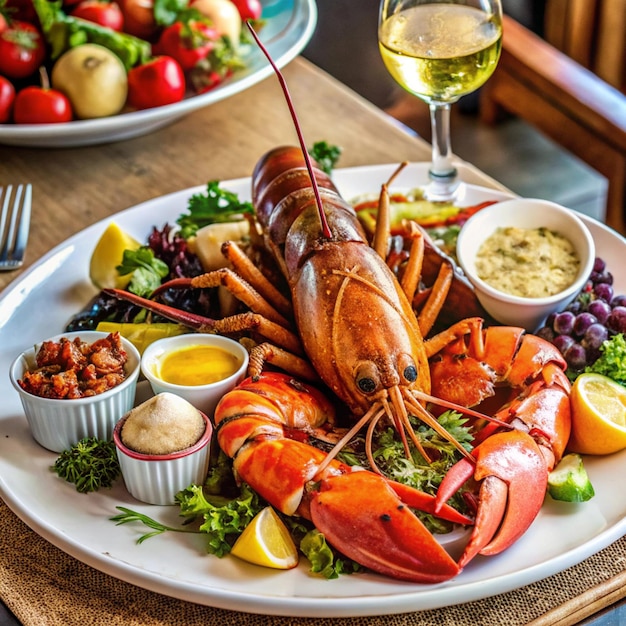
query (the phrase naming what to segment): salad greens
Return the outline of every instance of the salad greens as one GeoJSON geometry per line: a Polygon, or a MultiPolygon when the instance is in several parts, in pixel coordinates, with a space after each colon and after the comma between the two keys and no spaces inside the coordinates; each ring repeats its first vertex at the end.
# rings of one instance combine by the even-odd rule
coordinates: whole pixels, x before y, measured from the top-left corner
{"type": "Polygon", "coordinates": [[[208,182],[206,192],[202,194],[195,194],[188,200],[188,207],[189,213],[182,214],[177,220],[177,224],[181,227],[181,236],[188,239],[201,228],[212,223],[228,222],[240,220],[244,214],[254,215],[254,208],[250,202],[241,202],[236,194],[220,187],[220,182],[215,180],[208,182]]]}
{"type": "Polygon", "coordinates": [[[626,386],[626,340],[622,333],[613,336],[604,342],[600,348],[601,353],[598,359],[591,365],[585,368],[585,372],[597,373],[607,376],[622,385],[626,386]]]}
{"type": "Polygon", "coordinates": [[[133,274],[127,290],[137,295],[147,297],[151,295],[154,290],[160,286],[163,278],[167,277],[170,271],[169,266],[163,261],[157,258],[151,248],[147,246],[143,246],[135,250],[124,250],[122,262],[116,269],[120,275],[133,274]]]}

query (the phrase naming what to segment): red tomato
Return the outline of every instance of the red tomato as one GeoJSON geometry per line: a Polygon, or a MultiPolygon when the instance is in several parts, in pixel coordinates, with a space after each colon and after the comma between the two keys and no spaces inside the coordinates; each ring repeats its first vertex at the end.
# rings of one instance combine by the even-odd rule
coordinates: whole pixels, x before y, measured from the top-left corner
{"type": "Polygon", "coordinates": [[[36,124],[59,123],[71,121],[73,116],[70,101],[64,94],[56,90],[34,86],[30,86],[19,91],[15,99],[13,116],[15,124],[36,124]]]}
{"type": "Polygon", "coordinates": [[[1,12],[0,14],[0,32],[5,31],[8,26],[8,25],[7,21],[5,17],[1,12]]]}
{"type": "Polygon", "coordinates": [[[120,5],[124,18],[124,29],[126,33],[147,40],[152,40],[159,29],[154,17],[154,0],[122,0],[120,5]]]}
{"type": "Polygon", "coordinates": [[[251,20],[253,21],[261,19],[262,7],[260,0],[232,0],[233,3],[237,8],[241,17],[242,21],[251,20]]]}
{"type": "Polygon", "coordinates": [[[12,83],[6,78],[0,75],[0,123],[6,123],[10,121],[15,97],[15,90],[12,83]]]}
{"type": "Polygon", "coordinates": [[[124,17],[119,5],[115,2],[105,2],[98,0],[82,0],[71,12],[72,16],[84,19],[98,24],[118,32],[122,32],[124,25],[124,17]]]}
{"type": "Polygon", "coordinates": [[[45,45],[41,34],[37,28],[31,24],[19,21],[12,21],[10,26],[0,33],[0,74],[13,79],[25,78],[36,72],[45,59],[45,45]]]}
{"type": "Polygon", "coordinates": [[[176,60],[167,56],[159,56],[142,65],[131,69],[128,74],[128,104],[137,109],[146,109],[174,103],[182,100],[186,90],[185,78],[181,67],[176,60]]]}
{"type": "Polygon", "coordinates": [[[169,56],[175,59],[180,65],[184,72],[188,72],[209,55],[219,38],[217,31],[208,25],[191,19],[188,23],[176,22],[163,31],[155,47],[157,54],[169,56]]]}

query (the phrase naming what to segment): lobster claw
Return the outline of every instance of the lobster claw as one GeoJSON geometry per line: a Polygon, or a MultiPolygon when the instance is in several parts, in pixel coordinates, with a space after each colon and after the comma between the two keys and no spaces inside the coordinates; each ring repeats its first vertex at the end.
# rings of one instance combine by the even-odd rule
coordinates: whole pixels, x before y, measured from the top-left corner
{"type": "Polygon", "coordinates": [[[476,460],[475,465],[467,459],[460,460],[448,473],[440,485],[437,495],[437,507],[441,506],[471,477],[481,482],[479,493],[478,508],[472,535],[458,564],[462,569],[476,554],[489,555],[497,554],[509,547],[527,530],[536,517],[543,503],[547,486],[548,471],[542,453],[532,437],[523,432],[513,430],[495,434],[475,448],[473,454],[476,460]]]}
{"type": "Polygon", "coordinates": [[[331,544],[347,556],[376,572],[396,578],[419,583],[438,583],[453,578],[461,569],[397,494],[389,483],[382,476],[366,471],[355,471],[331,477],[321,482],[319,490],[312,493],[309,505],[311,520],[331,544]]]}

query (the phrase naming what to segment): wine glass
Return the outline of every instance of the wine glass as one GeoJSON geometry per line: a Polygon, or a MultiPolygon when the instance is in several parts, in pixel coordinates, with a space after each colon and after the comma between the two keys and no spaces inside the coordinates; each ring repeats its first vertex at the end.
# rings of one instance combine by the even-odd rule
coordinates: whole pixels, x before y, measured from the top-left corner
{"type": "Polygon", "coordinates": [[[461,196],[461,187],[457,172],[451,160],[450,125],[450,106],[461,97],[478,89],[492,75],[500,56],[502,36],[502,9],[500,0],[381,0],[378,33],[379,47],[384,62],[391,75],[399,85],[429,104],[432,133],[432,161],[429,173],[430,183],[423,189],[426,199],[434,201],[452,201],[461,196]]]}

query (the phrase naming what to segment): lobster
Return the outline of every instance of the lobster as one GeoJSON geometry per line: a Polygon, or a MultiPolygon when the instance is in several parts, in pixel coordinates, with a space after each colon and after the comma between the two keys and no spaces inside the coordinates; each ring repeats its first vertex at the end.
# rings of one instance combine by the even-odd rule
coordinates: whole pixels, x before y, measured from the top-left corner
{"type": "Polygon", "coordinates": [[[431,322],[424,326],[413,310],[414,292],[401,286],[417,282],[406,272],[419,270],[419,262],[398,278],[364,236],[352,207],[343,200],[327,175],[314,168],[331,237],[324,236],[303,152],[295,147],[275,148],[261,159],[253,174],[253,201],[266,249],[272,252],[289,286],[290,300],[268,281],[232,241],[223,250],[236,270],[219,270],[196,278],[171,280],[159,289],[229,285],[252,310],[220,319],[208,319],[118,291],[109,292],[201,331],[236,334],[247,331],[266,338],[252,347],[248,380],[221,400],[214,414],[219,445],[234,461],[235,472],[281,512],[306,516],[341,553],[381,574],[416,582],[437,583],[457,575],[476,554],[493,555],[507,548],[527,530],[544,502],[548,473],[563,453],[570,429],[569,385],[562,356],[551,344],[518,328],[491,326],[484,329],[482,317],[466,318],[426,338],[431,322]],[[463,411],[476,423],[476,446],[471,453],[453,440],[463,458],[446,475],[434,497],[381,477],[369,448],[370,470],[357,471],[335,460],[341,446],[366,425],[368,444],[377,425],[385,416],[397,429],[406,445],[422,446],[410,423],[410,415],[418,416],[442,436],[451,439],[427,408],[427,403],[463,411]],[[468,480],[479,485],[471,538],[458,562],[453,560],[410,509],[420,509],[462,525],[472,524],[466,516],[452,512],[445,502],[468,480]],[[315,400],[323,409],[311,409],[312,387],[299,380],[323,382],[356,420],[329,454],[307,444],[295,432],[314,434],[332,419],[327,403],[315,400]],[[263,373],[267,362],[289,373],[288,382],[263,373]]]}
{"type": "Polygon", "coordinates": [[[199,331],[238,335],[243,332],[262,338],[251,350],[248,379],[221,399],[214,414],[219,446],[232,460],[236,474],[285,515],[304,515],[345,555],[380,574],[420,583],[438,583],[456,576],[476,554],[497,554],[515,542],[533,522],[544,500],[548,473],[563,452],[570,430],[569,385],[562,356],[552,345],[517,328],[483,326],[482,317],[463,318],[438,333],[430,334],[443,303],[458,288],[459,280],[449,262],[441,263],[425,303],[417,316],[413,305],[423,301],[419,288],[426,246],[425,236],[416,226],[408,229],[411,254],[398,275],[387,264],[388,223],[380,217],[372,248],[351,206],[343,200],[330,178],[310,161],[301,138],[300,146],[274,149],[259,160],[252,177],[252,197],[261,241],[273,258],[288,287],[286,295],[267,279],[235,243],[229,242],[222,248],[232,267],[194,278],[170,281],[158,289],[226,286],[251,310],[219,319],[204,318],[117,290],[106,291],[199,331]],[[372,432],[385,418],[397,431],[408,455],[410,442],[429,458],[411,424],[414,415],[455,446],[461,456],[432,496],[382,477],[371,450],[372,432]],[[306,437],[320,433],[333,416],[328,403],[305,381],[323,382],[354,419],[354,425],[342,433],[330,453],[307,444],[306,437]],[[473,525],[471,536],[457,563],[427,530],[411,509],[423,510],[458,524],[473,525]],[[475,422],[476,444],[471,453],[444,430],[430,410],[431,405],[461,410],[475,422]],[[353,469],[335,458],[343,444],[365,427],[367,455],[371,469],[353,469]],[[473,521],[445,504],[453,493],[467,482],[478,485],[473,521]],[[491,418],[482,413],[490,402],[500,403],[491,418]],[[287,376],[263,371],[268,363],[287,372],[287,376]]]}

